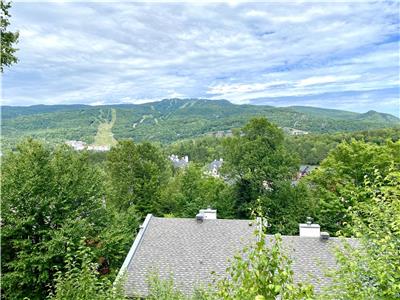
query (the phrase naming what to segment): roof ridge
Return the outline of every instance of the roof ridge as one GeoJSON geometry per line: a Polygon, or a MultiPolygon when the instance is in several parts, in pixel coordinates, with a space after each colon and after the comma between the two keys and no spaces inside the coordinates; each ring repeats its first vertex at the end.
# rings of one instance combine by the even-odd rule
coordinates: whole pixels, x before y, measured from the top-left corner
{"type": "MultiPolygon", "coordinates": [[[[215,219],[207,219],[207,221],[229,221],[234,222],[232,221],[238,222],[236,221],[245,222],[252,222],[255,220],[249,219],[231,219],[225,218],[227,219],[222,218],[219,218],[215,219]]],[[[179,217],[161,217],[151,216],[155,219],[173,220],[191,220],[195,221],[195,220],[194,216],[193,218],[187,217],[183,218],[179,217]]]]}

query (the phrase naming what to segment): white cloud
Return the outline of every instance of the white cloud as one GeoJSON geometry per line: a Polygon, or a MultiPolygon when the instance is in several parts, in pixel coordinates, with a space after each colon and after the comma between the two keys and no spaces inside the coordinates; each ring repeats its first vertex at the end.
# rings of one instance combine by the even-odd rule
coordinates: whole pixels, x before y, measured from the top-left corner
{"type": "MultiPolygon", "coordinates": [[[[165,3],[57,3],[15,3],[12,9],[12,26],[21,32],[18,55],[20,62],[4,73],[3,80],[3,94],[8,104],[63,103],[111,103],[152,101],[168,97],[196,97],[225,98],[238,103],[247,103],[249,99],[260,97],[291,97],[296,101],[308,102],[297,98],[333,92],[385,90],[398,85],[398,5],[390,2],[348,3],[317,3],[302,1],[286,3],[242,3],[235,5],[220,3],[193,4],[165,3]]],[[[371,104],[375,99],[370,99],[365,105],[371,104]]]]}
{"type": "Polygon", "coordinates": [[[288,83],[287,81],[273,81],[271,82],[265,83],[237,84],[221,84],[213,86],[211,86],[207,92],[207,94],[217,94],[238,93],[247,93],[251,92],[262,91],[270,87],[277,86],[288,83]]]}
{"type": "Polygon", "coordinates": [[[327,75],[323,76],[316,76],[310,77],[300,80],[297,84],[297,86],[302,87],[321,84],[332,83],[343,81],[348,81],[357,79],[361,76],[359,75],[338,76],[332,75],[327,75]]]}

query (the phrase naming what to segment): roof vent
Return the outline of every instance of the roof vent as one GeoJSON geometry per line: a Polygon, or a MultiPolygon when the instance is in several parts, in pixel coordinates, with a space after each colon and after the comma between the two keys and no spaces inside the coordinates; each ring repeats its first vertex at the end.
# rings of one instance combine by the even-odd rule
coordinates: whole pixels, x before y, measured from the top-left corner
{"type": "Polygon", "coordinates": [[[199,214],[203,215],[204,219],[217,219],[217,210],[215,210],[210,207],[206,208],[208,209],[201,209],[199,212],[199,214]]]}
{"type": "Polygon", "coordinates": [[[202,223],[204,219],[204,215],[200,213],[196,215],[196,219],[197,223],[202,223]]]}
{"type": "Polygon", "coordinates": [[[321,240],[328,240],[330,236],[328,232],[321,232],[320,237],[321,240]]]}
{"type": "Polygon", "coordinates": [[[312,223],[313,219],[311,217],[307,217],[307,223],[305,224],[299,224],[299,227],[300,237],[320,237],[320,225],[312,223]]]}

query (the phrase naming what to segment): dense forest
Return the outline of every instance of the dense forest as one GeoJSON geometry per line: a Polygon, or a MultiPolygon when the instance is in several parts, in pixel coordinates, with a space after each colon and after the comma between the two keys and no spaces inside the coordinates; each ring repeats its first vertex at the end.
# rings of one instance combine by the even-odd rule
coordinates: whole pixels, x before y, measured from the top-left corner
{"type": "MultiPolygon", "coordinates": [[[[236,105],[224,100],[178,99],[166,99],[162,101],[137,105],[112,105],[104,106],[64,105],[19,107],[3,106],[1,111],[2,123],[2,141],[3,149],[9,149],[16,146],[21,138],[30,137],[52,144],[59,144],[69,140],[81,140],[87,143],[95,143],[95,135],[112,134],[116,140],[125,139],[132,139],[137,142],[145,141],[160,142],[166,144],[184,139],[216,134],[225,135],[235,128],[240,128],[253,117],[265,117],[279,126],[287,130],[295,129],[313,133],[326,133],[358,131],[393,127],[399,125],[400,120],[392,115],[372,111],[362,114],[346,111],[306,107],[288,107],[282,108],[269,106],[243,105],[236,105]],[[104,132],[104,124],[110,124],[109,132],[104,132]],[[116,118],[111,122],[113,113],[116,118]]],[[[112,140],[108,143],[112,145],[112,140]]]]}
{"type": "MultiPolygon", "coordinates": [[[[351,140],[363,141],[369,143],[380,145],[384,144],[389,140],[393,142],[400,140],[400,128],[389,128],[382,129],[359,131],[343,133],[345,132],[326,134],[311,134],[294,136],[285,134],[284,144],[291,152],[296,153],[299,157],[301,164],[310,165],[319,165],[322,160],[326,158],[330,150],[334,149],[337,145],[344,141],[351,142],[351,140]]],[[[226,139],[225,137],[206,136],[190,139],[186,139],[169,144],[164,146],[165,152],[168,154],[174,153],[180,156],[188,155],[191,161],[202,164],[208,163],[215,159],[224,158],[223,144],[226,139]]]]}
{"type": "MultiPolygon", "coordinates": [[[[217,209],[221,218],[252,218],[256,208],[258,214],[266,217],[270,226],[266,231],[270,234],[298,234],[298,224],[310,216],[332,235],[365,237],[367,247],[359,252],[351,252],[353,262],[348,261],[347,254],[341,254],[340,267],[335,275],[342,279],[325,295],[333,295],[339,291],[348,297],[358,287],[350,276],[357,276],[358,284],[362,284],[366,273],[378,284],[367,295],[381,299],[380,295],[399,296],[399,286],[390,282],[400,282],[398,261],[391,256],[398,253],[400,234],[399,187],[400,145],[398,130],[390,129],[352,134],[312,135],[288,138],[280,128],[263,118],[254,118],[231,136],[222,138],[208,137],[182,142],[165,147],[147,142],[120,141],[109,153],[77,152],[65,145],[54,147],[29,139],[19,144],[14,151],[8,152],[3,156],[1,181],[2,191],[2,299],[95,299],[123,299],[122,288],[112,284],[142,220],[149,213],[159,216],[193,217],[200,208],[211,206],[217,209]],[[209,176],[204,170],[204,163],[219,157],[225,158],[220,177],[209,176]],[[319,168],[293,185],[301,161],[319,163],[319,168]],[[187,167],[175,169],[167,157],[168,153],[186,154],[193,158],[187,167]],[[318,149],[316,156],[307,156],[311,150],[299,151],[297,142],[302,148],[311,147],[318,149]]],[[[198,299],[245,299],[230,293],[242,290],[237,285],[249,285],[258,293],[257,282],[233,282],[224,278],[214,294],[197,293],[198,299]]],[[[172,282],[164,282],[155,276],[150,282],[152,292],[149,299],[186,299],[173,286],[172,282]]],[[[281,291],[273,286],[265,295],[288,294],[287,299],[312,299],[312,287],[296,287],[289,275],[281,284],[291,284],[292,289],[281,291]]],[[[279,236],[273,250],[258,242],[251,251],[262,252],[277,263],[290,267],[282,256],[272,258],[270,251],[280,251],[279,236]]],[[[231,275],[241,272],[252,272],[240,269],[243,264],[238,261],[230,268],[231,275]]],[[[265,256],[253,256],[255,266],[265,265],[265,256]]]]}

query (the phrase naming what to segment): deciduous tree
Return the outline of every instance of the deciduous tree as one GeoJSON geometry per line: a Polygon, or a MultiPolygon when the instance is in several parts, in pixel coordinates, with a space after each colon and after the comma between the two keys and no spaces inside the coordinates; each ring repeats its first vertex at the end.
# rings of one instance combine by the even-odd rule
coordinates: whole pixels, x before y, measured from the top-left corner
{"type": "Polygon", "coordinates": [[[291,180],[298,169],[298,158],[287,151],[286,150],[283,143],[284,139],[283,132],[264,118],[254,118],[241,130],[235,133],[234,137],[226,139],[225,146],[223,171],[235,183],[237,194],[237,208],[239,217],[249,217],[251,204],[260,196],[273,190],[278,181],[291,180]]]}
{"type": "Polygon", "coordinates": [[[198,213],[199,209],[210,207],[218,210],[218,216],[222,218],[228,218],[234,216],[234,196],[232,192],[232,188],[222,179],[205,175],[201,167],[190,163],[188,168],[178,171],[176,175],[172,178],[168,185],[163,191],[159,210],[164,214],[171,214],[177,217],[193,217],[198,213]]]}
{"type": "Polygon", "coordinates": [[[333,284],[320,298],[327,299],[400,299],[400,172],[396,170],[390,171],[386,176],[382,176],[380,171],[376,169],[373,174],[366,175],[363,186],[357,189],[353,194],[355,206],[348,209],[353,221],[349,229],[352,234],[359,238],[359,244],[357,248],[347,244],[345,248],[337,252],[339,268],[331,274],[333,278],[333,284]]]}
{"type": "Polygon", "coordinates": [[[372,176],[377,168],[383,176],[386,176],[392,166],[399,170],[400,156],[400,142],[389,142],[383,145],[377,145],[354,140],[350,142],[343,142],[336,147],[321,164],[319,168],[312,173],[307,179],[309,185],[312,189],[315,201],[318,205],[316,218],[320,225],[334,235],[340,230],[345,230],[347,223],[351,222],[351,217],[348,213],[348,208],[356,205],[352,193],[358,188],[363,185],[364,176],[372,176]]]}
{"type": "Polygon", "coordinates": [[[157,213],[158,202],[160,198],[161,190],[168,180],[171,173],[170,165],[158,147],[149,143],[136,144],[131,141],[121,141],[117,146],[112,148],[107,157],[106,170],[108,177],[109,203],[113,205],[118,211],[124,211],[133,205],[139,213],[143,215],[149,213],[157,213]]]}
{"type": "Polygon", "coordinates": [[[103,193],[99,173],[89,165],[86,154],[77,153],[64,146],[54,150],[47,149],[43,144],[30,140],[19,145],[16,152],[5,155],[2,164],[2,175],[1,179],[2,193],[2,237],[1,241],[2,255],[2,297],[9,299],[22,299],[26,297],[33,299],[42,299],[46,297],[47,292],[53,285],[53,280],[56,266],[61,270],[64,264],[64,255],[67,243],[77,242],[85,235],[89,240],[97,236],[104,223],[105,213],[101,202],[103,193]]]}
{"type": "Polygon", "coordinates": [[[15,45],[18,42],[19,34],[18,32],[13,32],[8,29],[10,23],[9,19],[11,15],[10,16],[9,10],[11,7],[11,2],[8,2],[5,0],[0,1],[1,15],[1,34],[0,32],[1,38],[1,65],[0,69],[3,73],[5,66],[9,67],[10,66],[18,61],[17,57],[15,55],[16,50],[15,45]]]}

